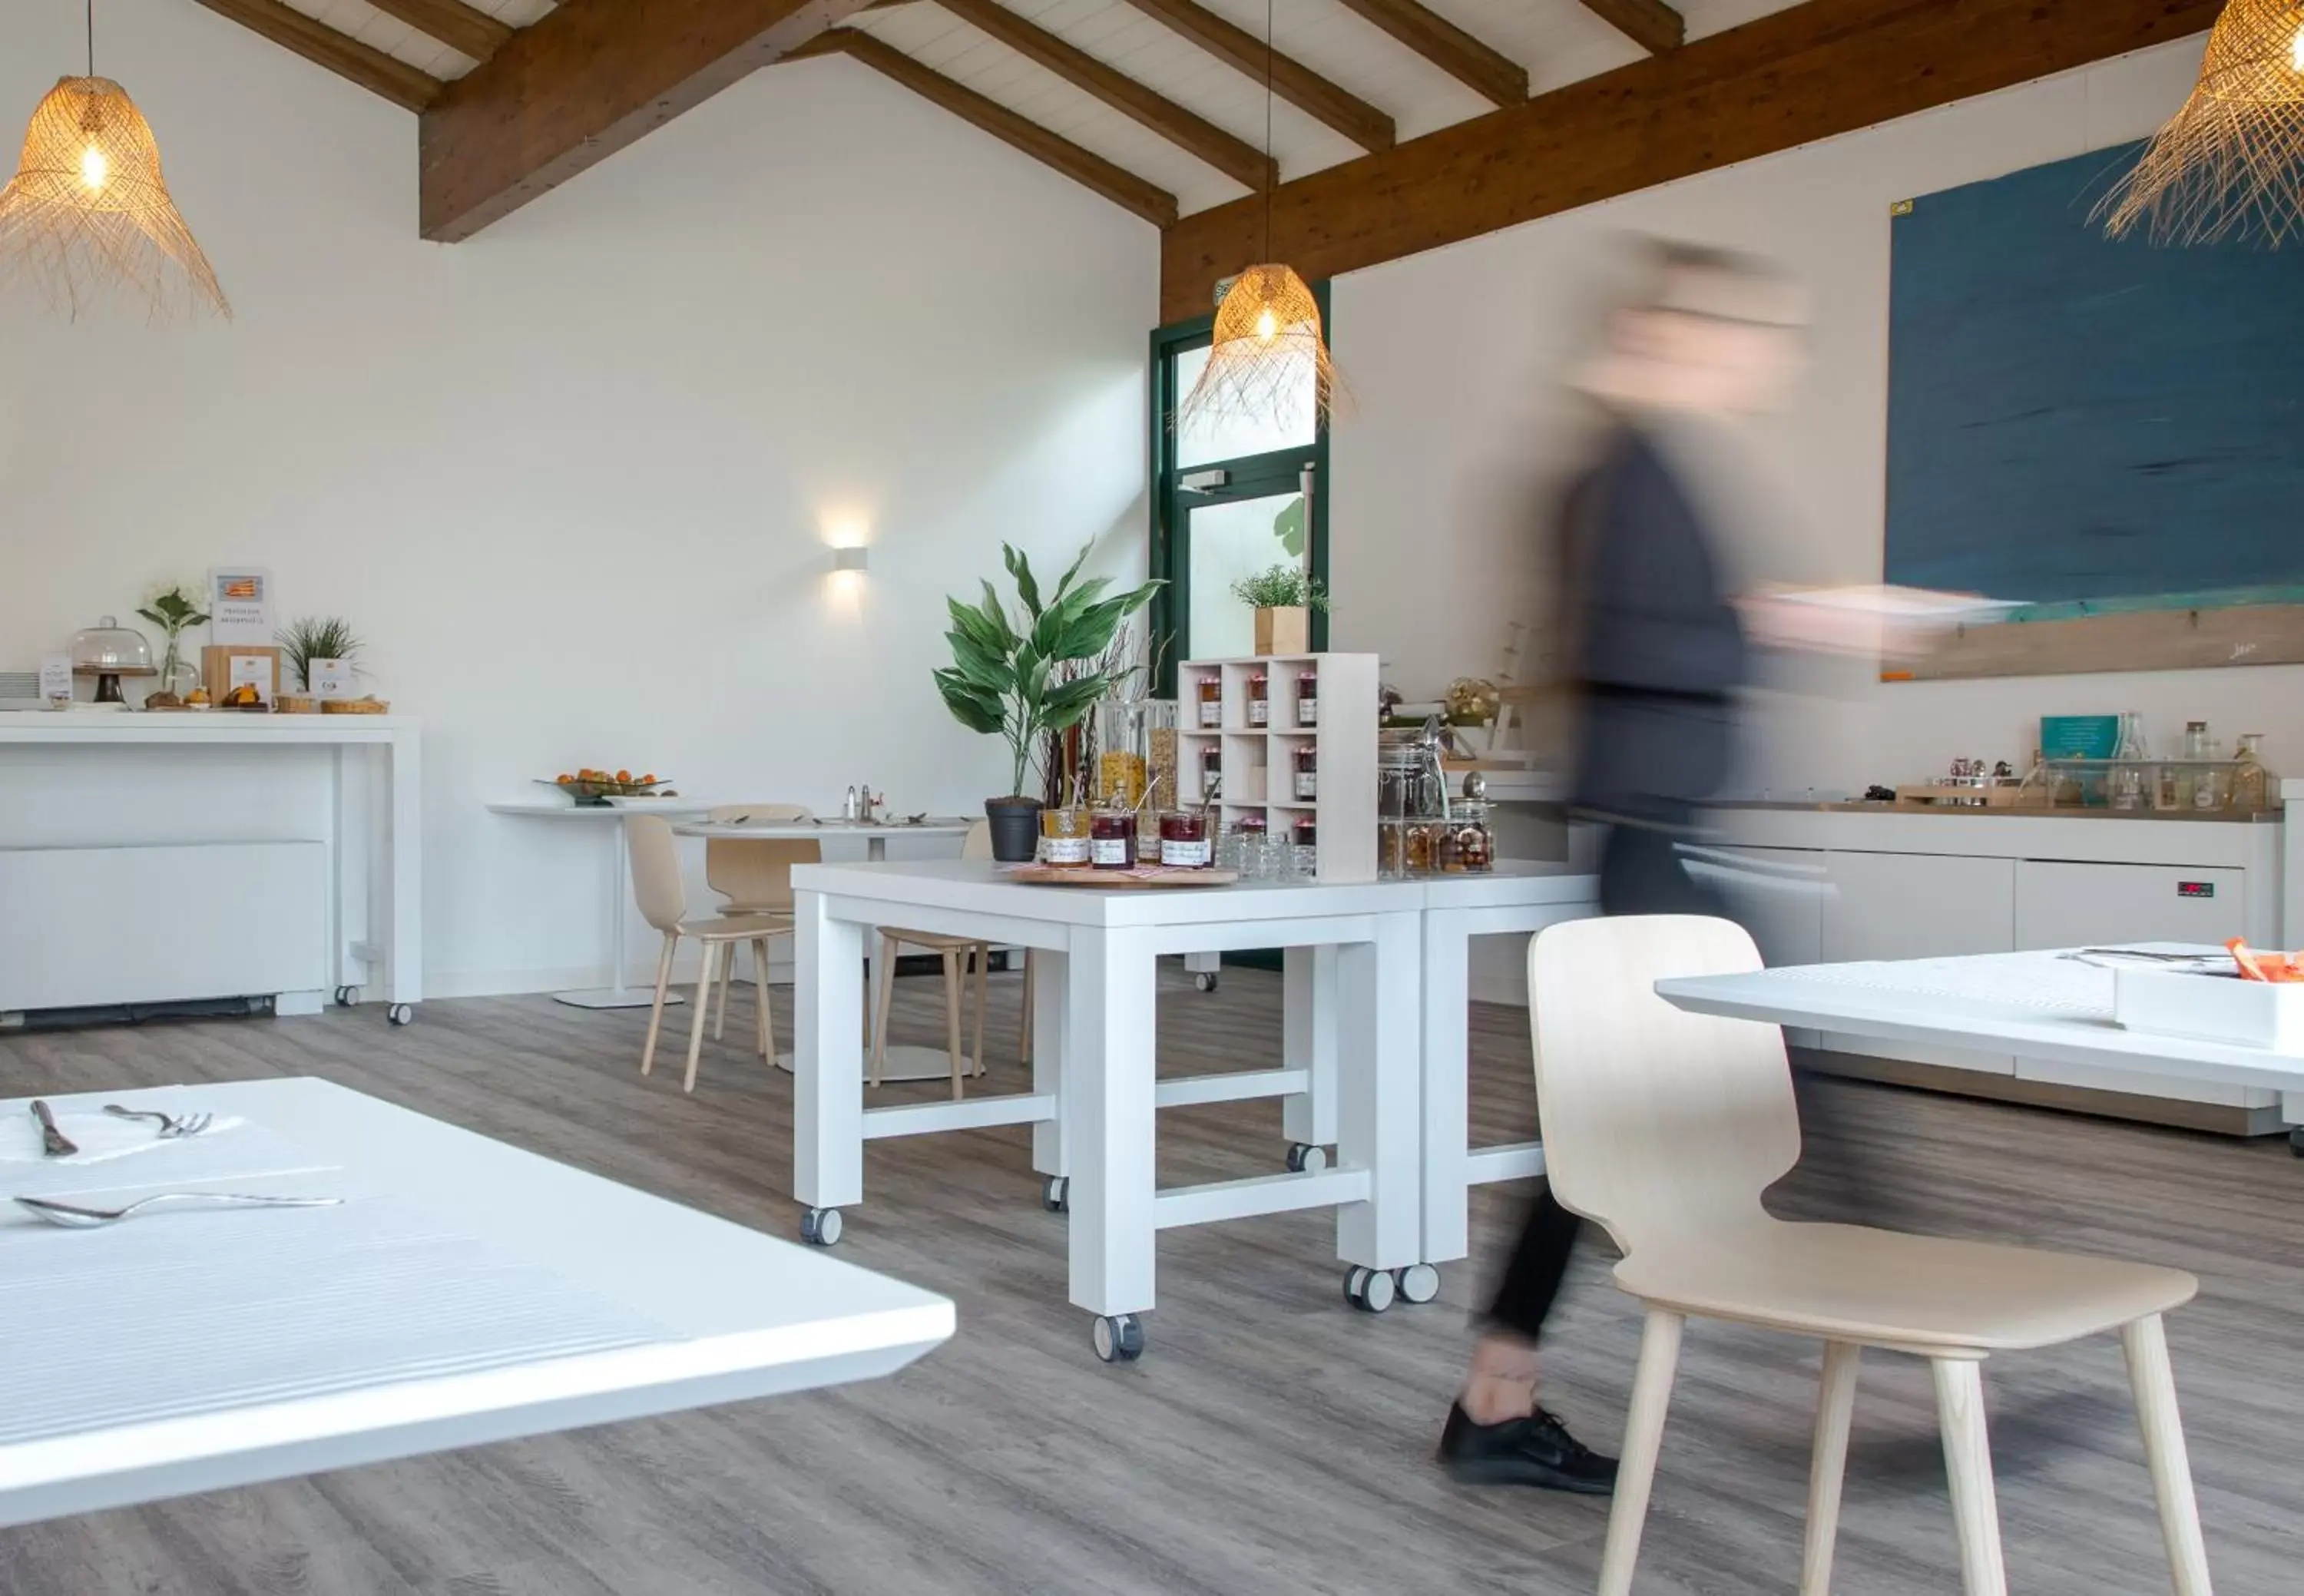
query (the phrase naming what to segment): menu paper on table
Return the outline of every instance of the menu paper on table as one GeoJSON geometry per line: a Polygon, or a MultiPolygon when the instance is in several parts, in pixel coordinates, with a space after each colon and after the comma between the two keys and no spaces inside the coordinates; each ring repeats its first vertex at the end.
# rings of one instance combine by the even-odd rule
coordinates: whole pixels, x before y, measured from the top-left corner
{"type": "Polygon", "coordinates": [[[340,700],[353,697],[352,668],[350,661],[339,658],[311,658],[306,664],[306,686],[312,695],[322,700],[340,700]]]}
{"type": "Polygon", "coordinates": [[[269,570],[243,566],[210,569],[210,642],[215,645],[271,644],[275,638],[269,570]]]}
{"type": "Polygon", "coordinates": [[[40,661],[38,691],[42,698],[52,702],[62,700],[69,701],[73,697],[73,676],[71,657],[66,652],[43,655],[40,661]]]}

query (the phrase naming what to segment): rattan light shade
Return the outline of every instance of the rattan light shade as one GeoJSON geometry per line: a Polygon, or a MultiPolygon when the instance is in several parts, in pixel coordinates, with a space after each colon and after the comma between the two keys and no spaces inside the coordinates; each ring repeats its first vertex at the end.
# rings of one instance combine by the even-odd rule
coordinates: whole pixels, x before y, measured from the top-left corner
{"type": "Polygon", "coordinates": [[[106,78],[66,77],[38,104],[28,128],[19,171],[0,196],[0,274],[33,282],[57,309],[76,316],[109,291],[125,291],[147,305],[154,320],[169,320],[207,310],[229,318],[231,312],[215,273],[169,195],[153,130],[123,88],[106,78]]]}
{"type": "Polygon", "coordinates": [[[1248,267],[1226,293],[1216,311],[1211,355],[1199,381],[1178,410],[1180,423],[1209,419],[1266,419],[1283,424],[1311,419],[1300,413],[1309,405],[1323,419],[1330,414],[1340,395],[1336,375],[1325,343],[1320,311],[1310,288],[1293,268],[1278,263],[1248,267]]]}
{"type": "Polygon", "coordinates": [[[2304,0],[2231,0],[2210,34],[2199,81],[2179,115],[2156,135],[2135,168],[2096,208],[2115,237],[2140,230],[2156,242],[2190,243],[2253,236],[2275,245],[2304,225],[2304,0]]]}

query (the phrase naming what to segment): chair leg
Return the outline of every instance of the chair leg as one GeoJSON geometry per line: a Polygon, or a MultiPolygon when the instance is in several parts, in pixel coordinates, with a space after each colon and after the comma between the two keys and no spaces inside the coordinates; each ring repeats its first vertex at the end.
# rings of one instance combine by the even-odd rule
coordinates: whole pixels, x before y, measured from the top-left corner
{"type": "Polygon", "coordinates": [[[718,988],[717,1010],[713,1032],[715,1041],[724,1040],[726,1008],[733,976],[733,943],[720,944],[722,954],[718,988]]]}
{"type": "Polygon", "coordinates": [[[1651,1306],[1648,1311],[1627,1420],[1625,1435],[1597,1587],[1598,1596],[1629,1596],[1675,1372],[1684,1320],[1677,1313],[1651,1306]]]}
{"type": "Polygon", "coordinates": [[[1956,1524],[1966,1596],[2006,1596],[2006,1584],[1986,1417],[1980,1362],[1965,1359],[1935,1359],[1932,1364],[1951,1497],[1956,1524]]]}
{"type": "Polygon", "coordinates": [[[867,1086],[876,1088],[881,1084],[885,1070],[887,1037],[898,945],[894,938],[883,935],[879,964],[879,989],[875,1007],[873,1036],[867,1086]]]}
{"type": "Polygon", "coordinates": [[[677,933],[667,933],[665,938],[660,955],[652,1010],[644,1048],[641,1073],[644,1077],[650,1074],[667,996],[669,980],[678,939],[677,933]]]}
{"type": "Polygon", "coordinates": [[[2163,1318],[2156,1314],[2125,1325],[2122,1333],[2149,1470],[2155,1488],[2176,1596],[2211,1596],[2211,1585],[2185,1439],[2182,1431],[2163,1318]]]}
{"type": "Polygon", "coordinates": [[[701,1044],[706,1028],[717,963],[729,953],[730,944],[703,940],[701,964],[682,1090],[691,1093],[696,1081],[701,1044]]]}
{"type": "Polygon", "coordinates": [[[961,1051],[961,1000],[963,980],[960,962],[962,955],[958,950],[947,949],[942,955],[947,1025],[947,1039],[953,1097],[956,1101],[962,1097],[965,1061],[961,1051]]]}
{"type": "Polygon", "coordinates": [[[984,1049],[984,1029],[986,1010],[988,1006],[988,974],[990,950],[989,944],[979,944],[973,951],[975,972],[974,998],[975,1007],[970,1059],[972,1074],[980,1077],[988,1072],[984,1049]]]}
{"type": "Polygon", "coordinates": [[[1800,1596],[1829,1596],[1834,1553],[1861,1353],[1858,1345],[1837,1341],[1825,1343],[1814,1440],[1800,1596]]]}
{"type": "Polygon", "coordinates": [[[1021,1013],[1020,1025],[1020,1063],[1029,1065],[1032,1059],[1034,1039],[1035,998],[1035,964],[1033,952],[1028,948],[1024,954],[1021,1013]]]}
{"type": "Polygon", "coordinates": [[[755,938],[751,945],[754,958],[757,992],[756,1022],[758,1046],[762,1057],[773,1066],[775,1058],[773,1017],[768,972],[769,942],[767,938],[755,938]]]}

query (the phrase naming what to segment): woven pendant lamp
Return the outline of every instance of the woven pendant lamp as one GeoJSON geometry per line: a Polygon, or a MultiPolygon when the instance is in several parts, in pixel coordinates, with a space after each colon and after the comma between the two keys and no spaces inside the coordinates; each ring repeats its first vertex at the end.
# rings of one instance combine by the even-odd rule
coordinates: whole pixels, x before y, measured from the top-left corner
{"type": "Polygon", "coordinates": [[[2209,37],[2199,81],[2179,115],[2156,134],[2135,167],[2096,208],[2114,237],[2140,230],[2156,243],[2198,243],[2253,236],[2275,246],[2304,225],[2304,0],[2230,0],[2209,37]]]}
{"type": "MultiPolygon", "coordinates": [[[[1300,273],[1285,264],[1266,263],[1247,267],[1225,291],[1216,314],[1209,359],[1194,387],[1178,408],[1178,425],[1218,420],[1263,421],[1293,432],[1331,416],[1341,391],[1315,296],[1300,273]],[[1300,414],[1309,403],[1313,414],[1300,414]]],[[[1267,0],[1267,120],[1265,152],[1269,164],[1272,140],[1272,0],[1267,0]]],[[[1271,190],[1268,178],[1265,194],[1265,248],[1269,252],[1271,238],[1271,190]]]]}

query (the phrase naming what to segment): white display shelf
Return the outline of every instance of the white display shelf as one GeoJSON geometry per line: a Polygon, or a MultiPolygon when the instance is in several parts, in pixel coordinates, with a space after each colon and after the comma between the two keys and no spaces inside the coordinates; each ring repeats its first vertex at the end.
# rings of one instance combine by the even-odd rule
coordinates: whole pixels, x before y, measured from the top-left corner
{"type": "Polygon", "coordinates": [[[1376,765],[1378,664],[1376,655],[1324,653],[1185,662],[1179,669],[1180,718],[1178,763],[1196,782],[1205,750],[1213,743],[1220,749],[1222,790],[1217,811],[1227,829],[1249,814],[1262,816],[1271,836],[1291,838],[1297,823],[1309,819],[1317,827],[1318,879],[1326,882],[1363,882],[1376,879],[1376,765]],[[1316,798],[1294,796],[1295,753],[1307,745],[1316,750],[1316,798]],[[1221,724],[1214,728],[1199,726],[1199,682],[1211,675],[1219,680],[1221,724]],[[1299,682],[1308,673],[1315,675],[1322,726],[1299,725],[1299,682]],[[1266,678],[1267,725],[1250,722],[1250,683],[1259,673],[1266,678]]]}

